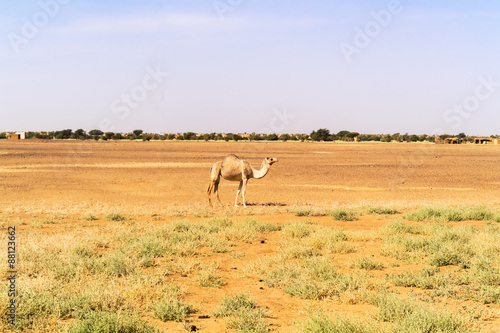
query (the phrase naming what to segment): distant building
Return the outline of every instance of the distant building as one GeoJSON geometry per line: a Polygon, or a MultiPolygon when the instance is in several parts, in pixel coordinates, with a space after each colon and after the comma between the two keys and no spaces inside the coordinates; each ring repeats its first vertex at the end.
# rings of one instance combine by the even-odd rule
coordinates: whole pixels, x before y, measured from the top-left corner
{"type": "Polygon", "coordinates": [[[444,140],[444,144],[464,144],[465,142],[465,140],[461,138],[447,138],[444,140]]]}
{"type": "Polygon", "coordinates": [[[486,137],[478,137],[480,138],[475,138],[474,141],[475,144],[498,144],[498,139],[494,139],[486,137]]]}
{"type": "Polygon", "coordinates": [[[13,134],[9,133],[6,134],[6,138],[12,140],[17,140],[26,139],[26,135],[25,132],[17,132],[13,134]]]}

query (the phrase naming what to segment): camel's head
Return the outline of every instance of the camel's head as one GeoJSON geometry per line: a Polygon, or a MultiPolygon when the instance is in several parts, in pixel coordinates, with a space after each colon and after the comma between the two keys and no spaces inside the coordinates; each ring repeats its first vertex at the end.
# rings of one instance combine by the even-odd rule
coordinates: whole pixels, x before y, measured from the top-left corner
{"type": "Polygon", "coordinates": [[[266,157],[265,161],[270,165],[271,165],[276,162],[278,162],[278,159],[276,158],[272,158],[266,157]]]}

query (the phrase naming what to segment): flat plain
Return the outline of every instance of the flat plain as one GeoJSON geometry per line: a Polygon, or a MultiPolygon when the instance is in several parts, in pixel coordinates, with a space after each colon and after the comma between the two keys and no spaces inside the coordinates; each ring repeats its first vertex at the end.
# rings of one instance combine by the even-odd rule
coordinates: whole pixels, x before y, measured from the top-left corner
{"type": "MultiPolygon", "coordinates": [[[[157,330],[220,332],[331,332],[334,326],[341,332],[447,332],[496,332],[500,330],[500,145],[439,145],[420,143],[368,143],[128,141],[0,141],[0,225],[7,235],[7,228],[15,225],[17,236],[18,302],[16,327],[6,325],[7,310],[1,310],[2,330],[87,332],[94,325],[125,327],[121,331],[144,332],[157,330]],[[209,207],[206,193],[211,165],[232,152],[258,168],[266,156],[280,159],[263,179],[249,181],[246,207],[233,207],[237,184],[222,180],[219,188],[222,207],[213,196],[214,207],[209,207]]],[[[5,285],[0,296],[2,309],[9,303],[5,285]]],[[[8,277],[6,264],[0,268],[3,281],[8,277]]]]}

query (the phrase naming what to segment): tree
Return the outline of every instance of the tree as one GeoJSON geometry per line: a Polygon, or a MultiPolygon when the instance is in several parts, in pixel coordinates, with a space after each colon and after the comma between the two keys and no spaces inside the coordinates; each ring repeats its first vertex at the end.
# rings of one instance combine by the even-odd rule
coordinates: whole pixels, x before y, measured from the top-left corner
{"type": "Polygon", "coordinates": [[[350,132],[351,131],[343,130],[341,131],[339,131],[336,135],[337,139],[339,140],[343,140],[350,132]]]}
{"type": "Polygon", "coordinates": [[[323,129],[319,129],[316,131],[311,132],[310,136],[312,141],[328,141],[329,135],[330,137],[330,132],[328,129],[322,128],[323,129]]]}
{"type": "Polygon", "coordinates": [[[263,140],[262,136],[260,134],[252,133],[249,136],[249,140],[258,141],[263,140]]]}
{"type": "Polygon", "coordinates": [[[115,135],[115,133],[113,132],[106,132],[105,135],[108,140],[111,140],[115,135]]]}
{"type": "Polygon", "coordinates": [[[279,136],[279,140],[281,140],[285,142],[291,139],[290,135],[288,134],[282,134],[279,136]]]}
{"type": "Polygon", "coordinates": [[[343,137],[345,137],[353,139],[359,136],[360,134],[357,132],[350,132],[343,137]]]}
{"type": "Polygon", "coordinates": [[[197,138],[196,134],[193,132],[185,132],[187,133],[183,133],[183,136],[184,140],[196,140],[197,138]]]}
{"type": "Polygon", "coordinates": [[[391,142],[392,140],[392,136],[389,134],[387,134],[383,136],[380,140],[382,142],[391,142]]]}
{"type": "Polygon", "coordinates": [[[459,133],[457,137],[460,138],[465,138],[466,136],[466,134],[462,132],[463,133],[459,133]]]}
{"type": "Polygon", "coordinates": [[[86,135],[83,129],[78,129],[73,133],[73,137],[76,139],[85,139],[86,137],[86,135]]]}
{"type": "Polygon", "coordinates": [[[266,140],[273,141],[277,141],[278,139],[278,138],[277,134],[273,134],[275,133],[267,135],[266,140]]]}
{"type": "Polygon", "coordinates": [[[54,134],[55,139],[70,139],[72,134],[72,130],[70,129],[66,129],[61,131],[56,131],[54,134]]]}
{"type": "Polygon", "coordinates": [[[103,133],[102,131],[97,129],[92,129],[94,130],[89,131],[89,135],[94,136],[98,135],[97,136],[104,134],[103,133]]]}
{"type": "Polygon", "coordinates": [[[137,129],[133,131],[133,134],[138,137],[143,133],[143,130],[137,129]]]}
{"type": "Polygon", "coordinates": [[[142,140],[145,141],[150,141],[153,137],[153,135],[149,134],[145,134],[142,136],[142,140]]]}
{"type": "Polygon", "coordinates": [[[296,137],[302,142],[303,142],[309,139],[309,135],[305,134],[300,134],[296,137]]]}

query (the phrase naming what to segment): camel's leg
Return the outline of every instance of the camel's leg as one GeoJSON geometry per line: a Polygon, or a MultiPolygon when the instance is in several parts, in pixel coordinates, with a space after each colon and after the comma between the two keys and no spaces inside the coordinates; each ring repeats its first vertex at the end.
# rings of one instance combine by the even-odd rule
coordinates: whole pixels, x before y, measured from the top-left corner
{"type": "Polygon", "coordinates": [[[242,188],[243,182],[244,181],[240,181],[236,196],[235,201],[235,207],[239,206],[238,205],[238,197],[242,188]]]}
{"type": "Polygon", "coordinates": [[[218,188],[220,180],[220,176],[214,184],[214,193],[216,194],[219,204],[223,205],[222,204],[222,203],[219,196],[218,188]]]}
{"type": "Polygon", "coordinates": [[[213,207],[212,203],[211,202],[211,192],[214,187],[214,183],[212,182],[210,182],[210,183],[207,190],[208,200],[210,206],[213,207]]]}
{"type": "Polygon", "coordinates": [[[244,179],[242,183],[243,183],[242,190],[242,196],[243,206],[246,207],[245,197],[246,189],[248,181],[248,179],[244,179]]]}
{"type": "Polygon", "coordinates": [[[210,182],[207,192],[208,197],[209,205],[212,206],[211,199],[211,194],[213,188],[216,193],[220,203],[220,199],[218,196],[218,185],[220,181],[221,162],[216,162],[211,169],[210,182]]]}

